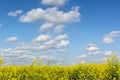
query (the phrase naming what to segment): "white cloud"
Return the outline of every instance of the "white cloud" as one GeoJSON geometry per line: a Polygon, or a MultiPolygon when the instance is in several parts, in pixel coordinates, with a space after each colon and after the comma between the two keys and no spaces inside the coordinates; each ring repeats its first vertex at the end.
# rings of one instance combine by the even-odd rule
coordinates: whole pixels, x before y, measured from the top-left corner
{"type": "MultiPolygon", "coordinates": [[[[39,53],[36,54],[34,51],[34,55],[31,49],[33,48],[29,49],[31,48],[27,48],[24,46],[31,46],[29,45],[24,43],[20,45],[19,45],[15,48],[1,49],[0,50],[1,55],[0,58],[4,58],[5,60],[5,64],[4,62],[5,65],[12,64],[13,65],[14,64],[18,65],[27,64],[31,64],[32,62],[32,60],[37,59],[37,60],[42,59],[44,64],[48,64],[49,60],[52,60],[52,64],[56,64],[54,65],[58,64],[59,60],[60,59],[55,59],[55,57],[49,56],[41,56],[40,53],[40,51],[38,51],[39,53]],[[23,51],[27,49],[29,52],[28,51],[27,53],[23,51]],[[21,52],[18,52],[19,51],[21,52]]],[[[32,47],[35,45],[31,45],[32,47]]],[[[47,53],[49,53],[48,51],[47,53]]],[[[45,51],[46,53],[46,50],[45,51]]]]}
{"type": "Polygon", "coordinates": [[[45,5],[56,6],[61,6],[65,4],[68,0],[42,0],[42,2],[41,3],[45,5]]]}
{"type": "Polygon", "coordinates": [[[96,44],[88,44],[86,48],[87,53],[88,52],[91,52],[99,50],[99,49],[96,44]]]}
{"type": "Polygon", "coordinates": [[[44,31],[48,31],[55,25],[51,23],[46,23],[41,26],[39,31],[44,32],[44,31]]]}
{"type": "Polygon", "coordinates": [[[120,31],[113,31],[109,33],[110,34],[105,35],[102,41],[104,43],[109,44],[114,42],[114,39],[120,35],[120,31]]]}
{"type": "MultiPolygon", "coordinates": [[[[35,51],[42,51],[44,53],[52,53],[56,52],[56,48],[57,49],[62,49],[70,44],[70,43],[67,39],[68,36],[65,34],[63,35],[53,36],[45,35],[41,35],[34,39],[33,38],[33,43],[30,50],[35,51]]],[[[58,53],[60,51],[58,50],[57,50],[58,53]]],[[[28,46],[30,46],[29,44],[28,46]]]]}
{"type": "MultiPolygon", "coordinates": [[[[18,19],[22,22],[33,22],[38,21],[43,22],[43,24],[40,28],[39,31],[43,32],[47,32],[44,34],[40,35],[35,38],[29,43],[22,43],[18,44],[15,48],[5,49],[1,51],[2,53],[7,55],[3,55],[12,63],[12,60],[14,60],[19,63],[21,59],[24,63],[26,60],[26,59],[30,60],[34,59],[40,56],[36,56],[31,53],[37,54],[44,53],[59,53],[67,51],[66,47],[70,44],[69,40],[67,40],[68,36],[67,34],[58,34],[61,33],[63,31],[64,25],[62,24],[68,23],[75,22],[80,20],[80,14],[77,7],[72,8],[69,12],[60,11],[57,7],[52,7],[54,8],[49,8],[45,9],[45,10],[41,8],[33,9],[25,14],[18,19]],[[13,58],[12,56],[11,56],[12,54],[14,54],[13,58]],[[50,31],[50,35],[49,33],[46,33],[50,31]],[[11,55],[10,55],[7,54],[10,53],[11,55]],[[18,53],[19,55],[19,56],[17,55],[18,53]],[[21,53],[21,57],[20,55],[21,53]]],[[[11,42],[15,41],[15,38],[9,38],[5,40],[11,42]]],[[[40,57],[43,58],[51,58],[47,56],[48,57],[40,57]]],[[[19,15],[17,14],[19,13],[15,14],[13,15],[15,16],[19,15]]]]}
{"type": "Polygon", "coordinates": [[[62,48],[67,46],[71,43],[67,40],[62,40],[59,42],[60,41],[51,40],[49,41],[44,43],[44,47],[45,45],[47,49],[53,49],[53,50],[58,48],[62,48]]]}
{"type": "Polygon", "coordinates": [[[61,43],[58,44],[58,47],[65,47],[69,45],[71,43],[67,40],[63,40],[59,42],[61,43]]]}
{"type": "Polygon", "coordinates": [[[15,10],[17,11],[12,11],[8,13],[8,16],[12,16],[15,17],[19,15],[20,14],[22,14],[23,10],[15,10]]]}
{"type": "Polygon", "coordinates": [[[101,52],[96,50],[96,51],[87,52],[87,54],[92,55],[97,55],[101,53],[101,52]]]}
{"type": "Polygon", "coordinates": [[[96,44],[88,44],[86,48],[87,52],[87,53],[77,56],[75,58],[77,62],[84,61],[87,63],[91,62],[95,62],[99,63],[103,62],[101,63],[106,62],[107,58],[112,54],[116,55],[117,56],[120,54],[118,52],[114,52],[110,50],[101,51],[97,46],[96,44]]]}
{"type": "Polygon", "coordinates": [[[50,32],[54,33],[59,34],[63,31],[64,25],[56,25],[52,23],[45,23],[40,27],[39,31],[42,32],[50,32]]]}
{"type": "Polygon", "coordinates": [[[112,38],[106,37],[107,38],[103,38],[103,43],[109,43],[107,44],[114,42],[114,40],[112,38]]]}
{"type": "Polygon", "coordinates": [[[59,11],[57,7],[49,8],[48,8],[45,10],[41,8],[33,9],[25,14],[26,15],[22,15],[19,20],[22,22],[32,22],[39,21],[52,23],[61,24],[75,22],[80,20],[80,14],[78,10],[80,8],[78,6],[74,7],[71,11],[67,12],[59,11]]]}
{"type": "Polygon", "coordinates": [[[114,53],[111,51],[106,51],[104,55],[108,55],[109,56],[110,55],[114,53]]]}
{"type": "Polygon", "coordinates": [[[85,58],[86,56],[84,53],[83,55],[77,56],[75,57],[79,59],[80,58],[85,58]]]}
{"type": "Polygon", "coordinates": [[[51,59],[54,59],[54,57],[46,56],[41,56],[38,58],[43,59],[49,59],[47,60],[51,59]]]}
{"type": "Polygon", "coordinates": [[[64,35],[59,35],[55,37],[55,40],[63,40],[68,38],[68,35],[66,34],[62,34],[64,35]]]}
{"type": "MultiPolygon", "coordinates": [[[[53,32],[53,34],[51,35],[46,33],[38,36],[31,41],[33,42],[27,43],[22,43],[18,44],[15,48],[11,48],[0,50],[0,51],[5,58],[7,58],[8,61],[12,63],[12,61],[15,62],[15,61],[19,63],[20,62],[28,62],[25,60],[31,61],[31,60],[36,58],[37,57],[39,57],[38,55],[35,57],[35,55],[33,54],[48,53],[64,52],[68,50],[64,47],[67,47],[70,43],[68,39],[67,41],[68,35],[66,34],[60,35],[59,32],[60,34],[63,30],[64,26],[63,24],[68,23],[76,22],[80,20],[80,16],[81,16],[78,10],[79,9],[77,6],[71,9],[71,10],[67,12],[61,11],[56,7],[50,8],[45,9],[45,10],[41,8],[33,9],[20,17],[19,20],[22,22],[33,22],[37,21],[39,22],[43,22],[43,24],[40,28],[39,31],[44,32],[48,32],[51,28],[53,32]],[[10,55],[8,54],[9,52],[10,54],[10,55]],[[54,34],[55,33],[57,34],[54,34]]],[[[9,16],[17,16],[23,12],[23,11],[16,10],[16,11],[8,13],[9,16]]],[[[19,38],[15,37],[10,37],[5,40],[6,41],[13,42],[17,40],[19,38]]],[[[53,57],[46,56],[42,56],[44,57],[40,57],[45,59],[51,58],[53,57]]],[[[63,0],[61,0],[60,1],[56,1],[59,2],[63,0]]],[[[64,4],[59,4],[61,5],[65,4],[63,3],[64,4]]]]}
{"type": "Polygon", "coordinates": [[[1,55],[0,59],[1,57],[5,59],[5,64],[4,62],[5,65],[12,64],[20,64],[18,65],[23,64],[27,64],[32,62],[30,61],[32,61],[34,56],[30,54],[26,53],[23,51],[23,52],[21,55],[22,50],[19,49],[19,50],[15,48],[9,48],[5,49],[0,49],[1,55]]]}
{"type": "Polygon", "coordinates": [[[56,44],[56,41],[54,40],[50,40],[48,41],[43,44],[51,46],[56,44]]]}
{"type": "Polygon", "coordinates": [[[111,32],[107,35],[104,37],[110,37],[111,38],[118,37],[120,35],[120,31],[113,31],[111,32]]]}
{"type": "Polygon", "coordinates": [[[14,42],[18,40],[18,38],[14,36],[12,37],[10,37],[5,40],[5,41],[10,42],[14,42]]]}
{"type": "Polygon", "coordinates": [[[49,35],[39,35],[38,37],[33,40],[33,42],[40,42],[47,41],[51,39],[51,36],[49,35]]]}
{"type": "Polygon", "coordinates": [[[18,56],[17,59],[21,59],[28,58],[30,56],[28,55],[25,54],[25,55],[18,56]]]}
{"type": "Polygon", "coordinates": [[[54,28],[54,32],[57,33],[61,33],[63,31],[63,27],[65,26],[62,25],[58,25],[54,28]]]}
{"type": "Polygon", "coordinates": [[[70,43],[67,39],[68,36],[64,34],[64,35],[53,36],[47,35],[39,35],[37,38],[33,39],[33,43],[30,45],[32,46],[28,45],[30,48],[31,46],[30,50],[35,51],[39,51],[45,53],[53,53],[57,51],[58,52],[60,51],[57,49],[62,49],[70,44],[70,43]]]}

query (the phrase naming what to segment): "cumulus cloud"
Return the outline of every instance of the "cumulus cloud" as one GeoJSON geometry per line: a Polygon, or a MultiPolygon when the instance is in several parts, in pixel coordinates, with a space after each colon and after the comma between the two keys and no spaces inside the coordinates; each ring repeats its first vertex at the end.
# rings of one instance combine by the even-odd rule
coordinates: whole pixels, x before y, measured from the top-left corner
{"type": "Polygon", "coordinates": [[[5,60],[5,64],[4,62],[5,65],[12,64],[19,64],[19,65],[23,64],[27,64],[31,63],[32,60],[35,59],[33,55],[29,54],[26,53],[21,50],[19,50],[15,48],[9,48],[5,49],[0,49],[0,54],[1,54],[0,58],[4,58],[5,60]],[[21,54],[21,52],[22,52],[22,53],[21,54]]]}
{"type": "Polygon", "coordinates": [[[32,42],[33,42],[32,47],[33,48],[29,49],[35,52],[38,51],[42,53],[53,53],[63,51],[61,52],[68,51],[63,48],[67,47],[70,43],[68,39],[67,41],[68,36],[69,35],[65,34],[60,35],[60,34],[63,30],[64,26],[64,24],[69,23],[76,22],[80,20],[80,16],[81,16],[79,12],[79,7],[77,6],[75,7],[74,7],[69,11],[67,12],[61,11],[56,7],[48,8],[44,10],[45,9],[39,8],[33,9],[20,17],[19,20],[20,21],[24,23],[29,22],[43,22],[43,24],[39,29],[40,32],[46,32],[46,34],[40,35],[38,37],[34,38],[32,42]]]}
{"type": "Polygon", "coordinates": [[[112,43],[115,41],[111,38],[107,37],[103,39],[103,43],[108,43],[106,44],[112,43]]]}
{"type": "Polygon", "coordinates": [[[57,34],[62,32],[64,27],[64,25],[58,25],[54,28],[54,32],[57,33],[57,34]]]}
{"type": "Polygon", "coordinates": [[[105,54],[103,54],[109,56],[114,53],[111,51],[105,51],[105,54]]]}
{"type": "Polygon", "coordinates": [[[68,36],[64,34],[62,35],[55,36],[45,35],[41,34],[43,35],[40,35],[37,37],[33,39],[31,44],[22,44],[18,47],[17,45],[17,49],[24,51],[30,50],[28,51],[32,52],[30,51],[45,53],[53,53],[57,51],[58,53],[59,51],[59,49],[63,49],[63,48],[68,46],[70,43],[67,39],[68,36]]]}
{"type": "Polygon", "coordinates": [[[5,41],[10,42],[14,42],[18,40],[18,38],[14,36],[12,37],[10,37],[5,40],[5,41]]]}
{"type": "Polygon", "coordinates": [[[77,56],[75,57],[78,58],[85,58],[86,56],[84,53],[83,55],[77,56]]]}
{"type": "MultiPolygon", "coordinates": [[[[12,48],[0,49],[1,56],[0,57],[5,58],[6,63],[4,64],[23,64],[28,63],[26,64],[32,63],[30,62],[34,59],[38,59],[39,58],[38,53],[40,56],[40,53],[55,53],[57,52],[58,54],[59,50],[61,50],[68,45],[68,41],[67,40],[57,41],[53,38],[53,39],[46,41],[43,42],[39,44],[37,43],[22,43],[18,44],[15,48],[12,48]]],[[[48,59],[52,59],[52,57],[39,57],[45,60],[48,59]]]]}
{"type": "Polygon", "coordinates": [[[44,45],[46,50],[53,49],[51,50],[60,49],[64,47],[66,47],[71,43],[67,40],[55,41],[56,40],[51,40],[44,43],[44,45]]]}
{"type": "Polygon", "coordinates": [[[98,48],[96,44],[88,44],[85,50],[88,51],[84,54],[82,54],[80,55],[75,57],[76,62],[80,63],[78,62],[85,61],[86,63],[93,62],[98,62],[96,63],[106,62],[108,57],[112,54],[117,55],[115,56],[119,56],[119,53],[114,51],[109,50],[101,51],[100,48],[98,48]]]}
{"type": "Polygon", "coordinates": [[[42,32],[46,32],[49,33],[47,32],[52,33],[59,34],[63,31],[64,25],[56,25],[53,23],[43,23],[45,24],[41,25],[39,31],[42,32]]]}
{"type": "Polygon", "coordinates": [[[55,37],[55,40],[63,40],[68,38],[68,35],[66,34],[62,34],[64,35],[59,35],[55,37]]]}
{"type": "Polygon", "coordinates": [[[40,35],[34,39],[33,42],[40,42],[47,41],[51,39],[51,36],[49,35],[40,35]]]}
{"type": "Polygon", "coordinates": [[[22,14],[23,10],[15,10],[17,11],[12,11],[8,13],[8,16],[16,17],[17,16],[21,14],[22,14]]]}
{"type": "Polygon", "coordinates": [[[87,52],[88,55],[98,55],[102,52],[98,50],[96,51],[87,52]]]}
{"type": "Polygon", "coordinates": [[[34,49],[38,49],[38,48],[47,51],[48,50],[51,51],[52,48],[54,51],[55,49],[62,48],[62,47],[65,47],[68,46],[70,44],[69,41],[67,40],[68,37],[66,34],[63,34],[63,35],[58,35],[59,36],[39,35],[37,38],[33,39],[33,42],[36,42],[34,43],[36,47],[34,47],[34,49]],[[38,45],[38,42],[40,43],[40,45],[38,45]],[[37,43],[35,44],[35,43],[37,43]],[[36,45],[37,44],[37,46],[36,45]],[[42,42],[42,43],[41,43],[42,42]]]}
{"type": "Polygon", "coordinates": [[[33,9],[30,11],[29,11],[25,14],[20,17],[19,21],[24,22],[33,22],[37,21],[46,22],[58,24],[62,24],[67,23],[75,22],[80,20],[80,14],[78,10],[79,10],[79,7],[78,6],[74,7],[71,11],[67,12],[59,11],[57,7],[49,8],[48,8],[45,10],[41,8],[33,9]]]}
{"type": "Polygon", "coordinates": [[[115,52],[108,50],[110,51],[99,51],[99,54],[95,55],[94,53],[90,54],[82,54],[78,56],[75,57],[76,61],[78,62],[85,61],[86,63],[93,62],[101,63],[102,61],[102,63],[107,61],[107,59],[111,54],[118,55],[120,54],[116,52],[115,52]]]}
{"type": "Polygon", "coordinates": [[[54,59],[54,57],[46,56],[41,56],[38,58],[43,59],[54,59]]]}
{"type": "Polygon", "coordinates": [[[86,48],[87,53],[88,52],[91,52],[99,50],[99,49],[96,44],[88,44],[86,48]]]}
{"type": "Polygon", "coordinates": [[[120,35],[120,31],[113,31],[109,33],[110,34],[105,35],[102,41],[104,43],[109,44],[114,42],[114,39],[120,35]]]}
{"type": "MultiPolygon", "coordinates": [[[[74,7],[69,11],[67,12],[59,10],[58,7],[47,8],[45,9],[39,8],[33,9],[29,11],[23,15],[19,18],[19,21],[24,23],[31,22],[41,22],[43,23],[39,29],[39,31],[43,33],[43,34],[41,34],[34,38],[33,39],[30,43],[22,43],[18,44],[15,48],[4,49],[0,51],[2,54],[6,53],[6,58],[11,59],[13,59],[9,62],[12,62],[12,60],[14,60],[20,62],[21,59],[23,62],[28,59],[29,60],[35,59],[37,57],[44,59],[49,59],[53,57],[45,56],[41,56],[41,57],[33,55],[32,53],[36,54],[45,53],[55,53],[64,52],[68,50],[66,48],[70,43],[68,39],[68,35],[66,34],[61,34],[61,33],[63,30],[64,26],[66,23],[70,23],[79,21],[81,16],[79,12],[79,8],[78,6],[74,7]],[[11,53],[11,55],[14,54],[15,56],[13,57],[7,54],[7,53],[11,53]],[[46,32],[44,33],[42,32],[46,32]],[[49,32],[51,33],[48,33],[49,32]]],[[[42,0],[42,4],[58,6],[64,5],[67,0],[60,0],[56,2],[58,3],[51,1],[53,0],[42,0]]],[[[22,13],[24,11],[17,11],[16,9],[16,11],[8,13],[9,16],[16,16],[22,13]]],[[[15,40],[15,37],[10,37],[5,41],[13,42],[17,40],[17,36],[15,40]]]]}
{"type": "Polygon", "coordinates": [[[78,63],[82,61],[87,62],[85,63],[94,62],[103,62],[103,59],[107,57],[103,54],[93,55],[95,54],[83,54],[81,55],[75,57],[75,58],[78,63]]]}
{"type": "Polygon", "coordinates": [[[45,23],[40,27],[39,31],[43,32],[48,31],[55,25],[52,23],[45,23]]]}
{"type": "Polygon", "coordinates": [[[41,3],[45,5],[56,6],[61,6],[65,4],[68,0],[42,0],[42,2],[41,3]]]}
{"type": "Polygon", "coordinates": [[[44,44],[48,46],[53,46],[57,43],[56,42],[55,40],[50,40],[44,43],[44,44]]]}
{"type": "Polygon", "coordinates": [[[59,42],[61,43],[58,44],[58,47],[65,47],[69,45],[71,43],[67,40],[63,40],[59,42]]]}

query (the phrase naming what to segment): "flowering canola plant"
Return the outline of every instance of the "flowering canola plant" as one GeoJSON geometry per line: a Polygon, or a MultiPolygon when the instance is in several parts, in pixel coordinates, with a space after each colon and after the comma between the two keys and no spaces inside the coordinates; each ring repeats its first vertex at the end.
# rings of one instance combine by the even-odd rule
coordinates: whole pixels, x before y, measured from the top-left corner
{"type": "MultiPolygon", "coordinates": [[[[111,56],[113,57],[108,58],[107,63],[99,63],[101,64],[95,63],[83,64],[79,64],[71,66],[63,66],[51,65],[49,66],[45,65],[41,65],[42,61],[41,59],[40,61],[40,65],[36,64],[36,60],[34,60],[32,65],[23,65],[19,66],[15,65],[3,66],[1,64],[0,69],[0,80],[120,80],[120,65],[118,61],[118,58],[115,56],[111,56]]],[[[1,62],[0,64],[3,63],[4,60],[2,58],[0,61],[1,62]]]]}

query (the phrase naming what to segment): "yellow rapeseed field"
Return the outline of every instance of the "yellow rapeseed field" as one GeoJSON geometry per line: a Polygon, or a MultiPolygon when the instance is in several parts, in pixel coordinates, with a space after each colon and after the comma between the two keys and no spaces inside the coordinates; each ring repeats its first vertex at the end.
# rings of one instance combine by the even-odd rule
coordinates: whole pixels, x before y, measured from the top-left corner
{"type": "MultiPolygon", "coordinates": [[[[32,62],[34,63],[30,65],[23,65],[19,66],[15,65],[4,66],[0,66],[0,80],[120,80],[120,65],[118,61],[118,58],[115,56],[111,56],[113,57],[108,58],[107,63],[99,63],[101,64],[95,63],[83,64],[79,64],[72,66],[59,66],[51,65],[49,66],[45,65],[35,64],[36,60],[32,62]]],[[[0,61],[1,65],[4,61],[2,58],[0,61]]],[[[40,63],[42,63],[42,60],[40,60],[40,63]]]]}

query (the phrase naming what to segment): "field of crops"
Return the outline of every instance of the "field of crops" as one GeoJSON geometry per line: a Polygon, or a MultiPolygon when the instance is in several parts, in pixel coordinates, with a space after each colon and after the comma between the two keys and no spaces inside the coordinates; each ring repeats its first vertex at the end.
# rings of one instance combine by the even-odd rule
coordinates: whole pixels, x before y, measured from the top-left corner
{"type": "MultiPolygon", "coordinates": [[[[0,80],[120,80],[120,65],[117,58],[114,56],[113,56],[107,60],[107,63],[100,63],[102,64],[95,63],[83,64],[79,64],[71,66],[57,66],[53,65],[49,66],[45,65],[40,65],[39,63],[39,65],[34,63],[30,65],[26,65],[18,66],[14,65],[13,67],[13,65],[5,66],[0,66],[0,80]]],[[[3,61],[2,59],[0,62],[2,63],[3,61]]]]}

